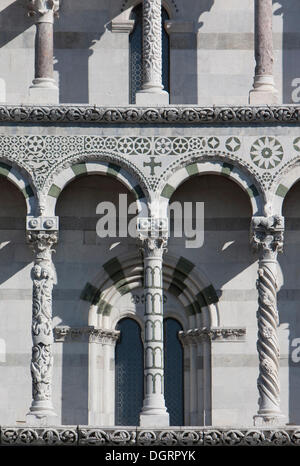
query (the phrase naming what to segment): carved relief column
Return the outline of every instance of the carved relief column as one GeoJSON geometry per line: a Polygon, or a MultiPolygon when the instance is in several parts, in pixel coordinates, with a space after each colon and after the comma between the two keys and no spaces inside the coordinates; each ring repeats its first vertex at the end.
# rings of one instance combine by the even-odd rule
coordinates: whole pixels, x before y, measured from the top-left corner
{"type": "Polygon", "coordinates": [[[163,299],[162,270],[162,257],[167,245],[167,230],[162,228],[163,224],[165,227],[169,224],[167,219],[160,219],[146,218],[144,219],[139,219],[138,229],[139,233],[139,238],[142,243],[142,248],[144,267],[144,285],[145,307],[144,320],[145,318],[144,363],[144,370],[145,390],[143,407],[140,416],[140,425],[147,427],[169,426],[169,415],[166,409],[164,395],[164,356],[163,333],[163,299]]]}
{"type": "Polygon", "coordinates": [[[59,103],[59,91],[57,86],[53,77],[53,31],[54,17],[58,16],[59,4],[59,0],[28,0],[28,5],[29,15],[35,17],[36,27],[35,56],[35,77],[32,84],[29,89],[29,100],[33,103],[59,103]]]}
{"type": "Polygon", "coordinates": [[[136,104],[145,106],[152,105],[169,105],[169,94],[163,90],[162,79],[162,35],[161,31],[162,27],[161,12],[161,0],[143,0],[143,83],[142,90],[136,93],[136,104]]]}
{"type": "Polygon", "coordinates": [[[280,353],[277,330],[279,322],[277,306],[277,254],[283,250],[284,218],[279,216],[273,216],[271,217],[254,217],[252,220],[252,243],[254,248],[259,254],[259,265],[257,285],[258,293],[258,310],[257,314],[258,322],[258,337],[257,346],[259,358],[259,377],[257,382],[259,393],[259,407],[258,414],[254,416],[254,424],[258,426],[264,426],[280,424],[284,421],[281,413],[280,406],[279,367],[279,357],[280,353]]]}
{"type": "Polygon", "coordinates": [[[276,104],[278,100],[277,91],[275,87],[273,73],[273,64],[274,60],[273,53],[272,17],[273,16],[272,7],[272,0],[255,0],[255,56],[256,64],[253,88],[250,92],[249,101],[251,105],[268,104],[276,104]]]}
{"type": "MultiPolygon", "coordinates": [[[[34,264],[32,270],[33,291],[32,298],[32,342],[33,340],[31,367],[32,383],[32,403],[27,418],[27,423],[31,425],[47,425],[57,422],[57,418],[52,405],[52,389],[51,391],[53,358],[52,351],[53,338],[52,323],[52,294],[54,271],[52,260],[52,254],[58,239],[58,231],[53,230],[57,225],[57,218],[51,219],[47,218],[44,222],[45,227],[51,229],[50,231],[40,230],[36,231],[32,230],[27,231],[27,240],[34,253],[34,264]]],[[[41,219],[29,219],[28,224],[34,227],[40,225],[41,219]]]]}

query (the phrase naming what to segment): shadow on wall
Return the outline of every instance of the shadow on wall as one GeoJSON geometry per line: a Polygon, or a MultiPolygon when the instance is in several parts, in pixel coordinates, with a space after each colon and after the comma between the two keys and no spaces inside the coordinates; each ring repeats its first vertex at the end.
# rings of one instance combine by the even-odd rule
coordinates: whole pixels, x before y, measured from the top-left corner
{"type": "MultiPolygon", "coordinates": [[[[300,38],[299,29],[300,17],[299,0],[273,0],[274,10],[274,16],[282,16],[283,20],[283,35],[282,46],[283,50],[282,67],[282,95],[283,103],[300,103],[300,38]]],[[[278,44],[279,47],[282,44],[278,44]]]]}
{"type": "Polygon", "coordinates": [[[185,21],[193,20],[196,18],[193,32],[170,32],[170,100],[172,104],[198,104],[198,56],[197,52],[198,48],[198,32],[203,27],[204,23],[200,20],[203,13],[210,11],[214,4],[214,0],[204,0],[195,4],[192,18],[191,19],[185,11],[184,18],[185,21]]]}
{"type": "Polygon", "coordinates": [[[283,206],[283,215],[285,219],[284,249],[282,254],[279,254],[278,258],[284,282],[278,294],[278,301],[279,319],[285,330],[289,332],[288,341],[288,357],[284,358],[286,350],[281,350],[283,357],[280,362],[280,366],[284,369],[288,363],[288,383],[285,379],[284,381],[288,386],[287,394],[288,398],[288,406],[289,424],[295,425],[299,425],[300,421],[299,389],[300,387],[300,332],[299,311],[300,289],[299,270],[300,266],[299,245],[300,214],[299,213],[300,189],[300,182],[297,182],[286,195],[283,206]]]}
{"type": "MultiPolygon", "coordinates": [[[[59,78],[60,103],[89,103],[89,59],[94,52],[91,48],[100,40],[105,30],[106,19],[101,10],[93,10],[93,19],[92,24],[96,24],[97,30],[81,30],[78,26],[78,16],[74,24],[74,31],[68,26],[73,24],[70,18],[74,9],[71,4],[72,0],[64,0],[60,9],[60,18],[54,22],[54,70],[58,72],[59,78]]],[[[82,19],[82,25],[85,21],[84,15],[82,19]]],[[[80,11],[77,11],[76,15],[80,15],[80,11]]]]}

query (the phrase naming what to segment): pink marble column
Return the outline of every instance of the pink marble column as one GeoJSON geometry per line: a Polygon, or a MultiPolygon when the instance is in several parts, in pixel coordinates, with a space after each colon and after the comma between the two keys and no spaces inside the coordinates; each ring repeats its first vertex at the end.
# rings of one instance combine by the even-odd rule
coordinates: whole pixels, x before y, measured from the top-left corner
{"type": "Polygon", "coordinates": [[[273,61],[274,63],[273,48],[272,21],[272,0],[255,0],[255,56],[256,64],[253,88],[250,92],[249,99],[249,103],[252,105],[269,104],[276,104],[278,101],[278,95],[275,87],[273,73],[273,61]]]}
{"type": "Polygon", "coordinates": [[[59,0],[28,0],[28,5],[29,15],[35,17],[36,27],[35,56],[35,76],[29,90],[29,100],[33,103],[58,103],[59,95],[59,91],[53,76],[53,31],[54,17],[58,14],[59,6],[59,0]]]}

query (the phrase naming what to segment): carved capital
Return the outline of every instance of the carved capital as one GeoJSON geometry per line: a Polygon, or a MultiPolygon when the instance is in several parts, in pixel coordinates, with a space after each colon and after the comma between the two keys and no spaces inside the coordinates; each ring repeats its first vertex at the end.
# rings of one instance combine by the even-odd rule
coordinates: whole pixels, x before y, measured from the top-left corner
{"type": "Polygon", "coordinates": [[[59,12],[60,0],[28,0],[27,6],[28,8],[28,15],[36,18],[37,22],[41,21],[52,22],[54,16],[58,17],[59,12]]]}
{"type": "Polygon", "coordinates": [[[251,227],[251,241],[253,250],[258,252],[260,256],[260,259],[271,259],[276,260],[277,254],[278,252],[282,252],[283,248],[284,232],[284,217],[277,215],[267,217],[253,217],[251,227]]]}
{"type": "Polygon", "coordinates": [[[138,238],[142,244],[141,249],[144,257],[156,257],[161,258],[163,254],[166,250],[168,239],[168,219],[164,218],[154,218],[151,217],[147,218],[139,218],[137,227],[138,233],[138,238]]]}
{"type": "Polygon", "coordinates": [[[47,232],[43,231],[35,231],[29,230],[31,231],[27,231],[27,241],[33,250],[35,255],[35,261],[37,262],[51,260],[51,254],[55,247],[57,243],[58,239],[58,232],[56,231],[47,232]]]}

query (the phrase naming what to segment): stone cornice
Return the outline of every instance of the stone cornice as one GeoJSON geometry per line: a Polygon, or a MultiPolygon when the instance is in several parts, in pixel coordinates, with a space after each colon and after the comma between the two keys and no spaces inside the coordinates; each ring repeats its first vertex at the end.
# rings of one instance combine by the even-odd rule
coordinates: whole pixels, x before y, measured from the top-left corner
{"type": "Polygon", "coordinates": [[[83,342],[96,343],[111,344],[115,344],[119,336],[120,332],[111,330],[94,328],[94,326],[80,327],[58,326],[53,329],[54,336],[55,342],[83,342]]]}
{"type": "Polygon", "coordinates": [[[0,445],[11,446],[21,445],[28,446],[44,445],[49,446],[65,445],[72,446],[89,446],[93,445],[104,446],[162,446],[166,447],[185,446],[293,446],[300,445],[300,426],[294,426],[270,427],[266,429],[254,427],[216,427],[212,426],[202,427],[177,427],[173,426],[167,429],[113,426],[109,428],[82,426],[56,426],[39,428],[28,426],[21,427],[11,426],[1,426],[1,432],[0,445]]]}
{"type": "Polygon", "coordinates": [[[38,106],[16,105],[0,105],[0,123],[37,123],[42,124],[81,123],[105,125],[110,124],[143,124],[196,125],[232,125],[241,124],[246,125],[257,124],[261,125],[276,124],[300,124],[300,106],[294,105],[263,106],[259,107],[249,106],[222,107],[178,106],[154,107],[150,108],[133,106],[121,107],[104,107],[77,105],[38,106]]]}
{"type": "Polygon", "coordinates": [[[241,341],[245,341],[246,332],[246,328],[226,327],[222,327],[206,328],[202,328],[190,329],[186,331],[179,331],[179,337],[183,344],[195,344],[199,341],[201,341],[204,339],[208,339],[214,341],[226,342],[241,341]]]}

